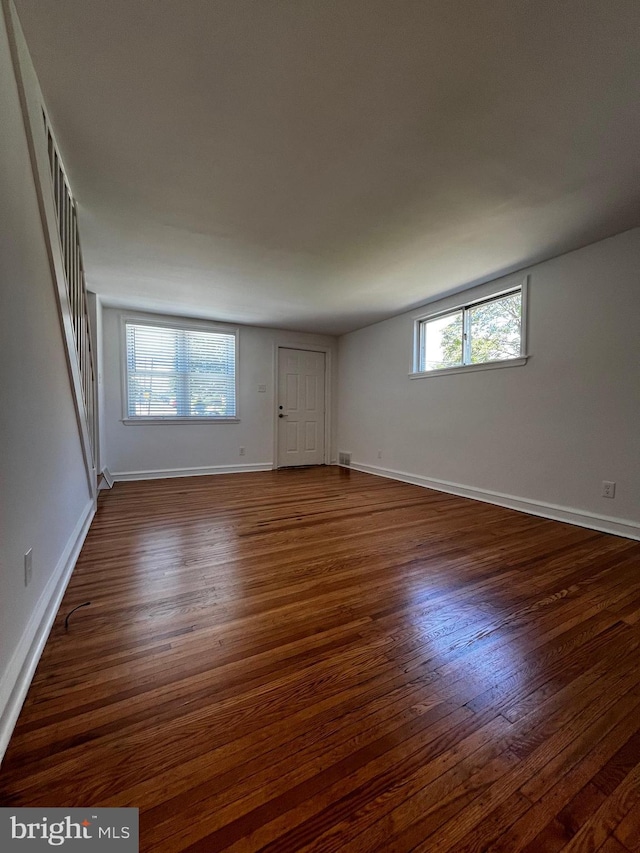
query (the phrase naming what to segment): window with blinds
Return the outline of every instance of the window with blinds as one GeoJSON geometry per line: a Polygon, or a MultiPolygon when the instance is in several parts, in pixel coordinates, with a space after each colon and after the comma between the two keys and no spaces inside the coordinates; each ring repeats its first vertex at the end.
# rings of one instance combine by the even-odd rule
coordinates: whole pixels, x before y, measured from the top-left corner
{"type": "Polygon", "coordinates": [[[127,417],[134,420],[157,419],[223,419],[236,417],[236,332],[209,331],[200,328],[157,325],[127,321],[125,325],[126,339],[126,377],[127,417]]]}

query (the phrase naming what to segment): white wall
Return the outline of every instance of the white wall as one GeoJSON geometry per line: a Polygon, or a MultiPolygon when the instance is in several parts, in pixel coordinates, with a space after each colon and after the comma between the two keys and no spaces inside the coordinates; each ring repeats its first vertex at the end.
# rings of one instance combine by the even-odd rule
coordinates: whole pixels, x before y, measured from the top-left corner
{"type": "MultiPolygon", "coordinates": [[[[474,496],[508,504],[500,494],[535,502],[530,510],[569,519],[555,508],[574,510],[573,521],[640,537],[640,263],[640,229],[636,229],[529,268],[529,362],[524,366],[411,380],[413,320],[426,309],[404,314],[340,338],[338,450],[352,451],[354,464],[399,472],[427,485],[427,479],[445,481],[443,488],[455,491],[455,484],[478,490],[474,496]],[[601,497],[601,481],[614,480],[618,485],[614,501],[601,497]],[[602,516],[629,521],[630,525],[602,522],[602,516]]],[[[429,311],[449,307],[487,290],[487,285],[427,306],[429,311]]],[[[513,277],[495,283],[498,289],[513,277]]]]}
{"type": "Polygon", "coordinates": [[[15,688],[29,654],[29,649],[41,626],[43,614],[65,569],[91,502],[68,375],[54,289],[44,239],[3,12],[0,7],[0,114],[3,128],[0,137],[0,385],[3,400],[0,415],[0,758],[15,714],[15,688]],[[24,582],[24,553],[33,548],[33,580],[27,588],[24,582]]]}
{"type": "MultiPolygon", "coordinates": [[[[147,424],[122,424],[123,412],[121,372],[121,310],[105,308],[103,312],[102,344],[105,406],[103,414],[103,430],[106,465],[114,476],[191,469],[208,469],[220,466],[271,466],[274,454],[274,346],[278,344],[299,348],[310,346],[328,347],[332,354],[332,371],[336,374],[337,339],[331,337],[246,326],[239,327],[239,348],[238,401],[239,423],[147,424]],[[260,384],[268,386],[266,393],[257,392],[260,384]],[[244,456],[238,455],[241,445],[247,450],[244,456]]],[[[332,409],[334,425],[336,420],[335,400],[332,409]]],[[[152,316],[136,312],[136,316],[152,316]]]]}

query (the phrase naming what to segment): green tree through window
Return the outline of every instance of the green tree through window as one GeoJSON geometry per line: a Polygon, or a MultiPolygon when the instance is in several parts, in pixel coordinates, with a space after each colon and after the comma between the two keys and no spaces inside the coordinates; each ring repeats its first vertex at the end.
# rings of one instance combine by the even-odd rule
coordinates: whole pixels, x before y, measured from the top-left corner
{"type": "Polygon", "coordinates": [[[518,289],[505,295],[469,304],[463,308],[421,321],[421,338],[422,344],[419,367],[421,371],[440,370],[448,368],[519,358],[522,353],[522,288],[518,289]]]}

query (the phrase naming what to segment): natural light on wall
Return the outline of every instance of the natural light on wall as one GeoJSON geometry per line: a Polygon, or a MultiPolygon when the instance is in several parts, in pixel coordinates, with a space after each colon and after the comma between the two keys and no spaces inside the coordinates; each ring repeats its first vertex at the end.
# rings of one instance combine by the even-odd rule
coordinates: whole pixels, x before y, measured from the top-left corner
{"type": "Polygon", "coordinates": [[[236,332],[211,331],[194,328],[126,322],[126,417],[133,420],[166,419],[227,419],[236,417],[236,332]]]}

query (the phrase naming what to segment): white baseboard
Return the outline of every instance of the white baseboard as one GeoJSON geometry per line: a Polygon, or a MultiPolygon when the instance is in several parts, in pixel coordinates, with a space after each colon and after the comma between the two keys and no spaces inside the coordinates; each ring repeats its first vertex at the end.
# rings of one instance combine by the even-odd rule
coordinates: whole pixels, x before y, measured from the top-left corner
{"type": "Polygon", "coordinates": [[[109,471],[108,468],[104,467],[101,473],[101,479],[100,483],[99,490],[106,489],[111,489],[113,485],[114,481],[113,477],[109,471]]]}
{"type": "Polygon", "coordinates": [[[602,532],[634,539],[640,541],[640,524],[629,520],[592,513],[587,511],[519,497],[502,493],[470,487],[460,484],[375,466],[352,462],[350,468],[360,471],[468,498],[501,506],[530,514],[568,523],[602,532]]]}
{"type": "Polygon", "coordinates": [[[273,470],[273,465],[268,463],[224,465],[205,467],[197,467],[181,469],[161,469],[142,471],[115,472],[111,475],[115,481],[129,481],[164,478],[183,477],[252,472],[273,470]]]}
{"type": "Polygon", "coordinates": [[[0,763],[4,755],[61,602],[95,513],[95,503],[90,501],[80,518],[66,546],[50,579],[40,597],[20,641],[0,682],[0,763]]]}

